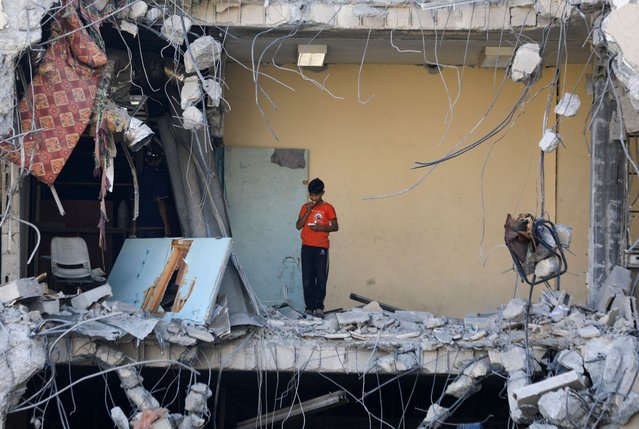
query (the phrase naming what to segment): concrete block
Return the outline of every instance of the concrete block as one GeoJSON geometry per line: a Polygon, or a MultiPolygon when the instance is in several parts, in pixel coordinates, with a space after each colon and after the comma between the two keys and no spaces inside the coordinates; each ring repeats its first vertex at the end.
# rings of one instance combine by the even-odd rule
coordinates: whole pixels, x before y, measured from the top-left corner
{"type": "Polygon", "coordinates": [[[129,424],[128,420],[126,416],[120,407],[113,407],[110,412],[110,416],[117,429],[129,429],[129,424]]]}
{"type": "Polygon", "coordinates": [[[240,11],[240,22],[242,26],[260,25],[264,25],[265,21],[265,11],[263,5],[253,4],[242,4],[240,11]]]}
{"type": "Polygon", "coordinates": [[[460,398],[466,395],[471,395],[477,392],[481,389],[481,386],[478,382],[477,384],[475,379],[464,374],[460,374],[455,380],[446,387],[445,394],[460,398]]]}
{"type": "Polygon", "coordinates": [[[510,301],[502,311],[502,315],[505,320],[512,321],[523,321],[525,317],[526,311],[527,303],[524,299],[515,298],[510,301]]]}
{"type": "Polygon", "coordinates": [[[198,130],[203,128],[205,124],[205,119],[204,115],[201,110],[200,110],[194,106],[189,106],[184,110],[183,115],[183,128],[191,130],[198,130]]]}
{"type": "Polygon", "coordinates": [[[589,414],[588,404],[583,401],[580,397],[570,393],[568,387],[564,389],[546,393],[538,401],[539,412],[549,423],[554,424],[560,427],[586,427],[589,414]]]}
{"type": "Polygon", "coordinates": [[[337,11],[334,6],[327,4],[320,3],[316,2],[312,2],[306,6],[305,22],[312,23],[325,24],[329,26],[334,26],[336,22],[337,11]]]}
{"type": "Polygon", "coordinates": [[[14,301],[38,297],[43,296],[43,290],[39,283],[33,278],[22,278],[10,282],[0,286],[0,301],[4,304],[10,303],[14,301]]]}
{"type": "Polygon", "coordinates": [[[535,275],[538,279],[547,278],[557,275],[560,268],[560,263],[559,259],[555,255],[550,257],[536,263],[535,266],[535,275]]]}
{"type": "Polygon", "coordinates": [[[449,414],[449,409],[441,406],[437,404],[431,404],[427,412],[427,415],[424,420],[422,424],[424,424],[430,428],[435,428],[440,426],[438,422],[443,422],[448,418],[449,414]]]}
{"type": "Polygon", "coordinates": [[[84,310],[88,308],[93,304],[97,302],[101,299],[112,296],[112,292],[110,284],[104,284],[104,285],[97,287],[86,292],[82,293],[71,299],[71,304],[74,309],[79,310],[84,310]]]}
{"type": "Polygon", "coordinates": [[[191,27],[192,23],[188,17],[179,15],[171,15],[165,19],[161,29],[161,35],[172,44],[176,46],[180,46],[184,43],[186,35],[191,27]]]}
{"type": "Polygon", "coordinates": [[[240,3],[221,2],[223,3],[215,3],[215,19],[219,24],[240,25],[240,3]]]}
{"type": "Polygon", "coordinates": [[[527,421],[527,417],[519,406],[517,401],[514,395],[514,391],[524,387],[528,384],[529,380],[527,374],[523,371],[516,371],[510,375],[507,384],[507,395],[510,413],[510,417],[517,423],[523,423],[527,421]]]}
{"type": "Polygon", "coordinates": [[[585,388],[581,380],[581,376],[575,371],[571,371],[548,378],[539,382],[518,388],[513,391],[513,396],[517,401],[518,405],[526,414],[531,413],[536,414],[537,403],[542,395],[551,392],[568,387],[578,391],[585,388]]]}
{"type": "Polygon", "coordinates": [[[127,12],[127,16],[133,20],[137,20],[143,17],[147,14],[148,9],[148,5],[143,0],[139,0],[132,3],[129,8],[127,12]]]}
{"type": "Polygon", "coordinates": [[[265,24],[268,26],[274,26],[298,21],[300,16],[299,10],[300,10],[298,5],[286,3],[273,3],[265,8],[265,24]]]}
{"type": "Polygon", "coordinates": [[[612,10],[602,23],[602,28],[608,41],[614,43],[618,48],[624,60],[635,72],[639,72],[639,33],[636,28],[639,17],[639,4],[627,4],[617,9],[612,10]]]}
{"type": "Polygon", "coordinates": [[[556,362],[564,368],[576,371],[580,375],[584,375],[584,364],[582,356],[577,352],[573,350],[562,350],[556,358],[556,362]]]}
{"type": "Polygon", "coordinates": [[[48,314],[50,315],[59,313],[60,309],[60,303],[58,299],[49,300],[41,299],[28,304],[29,309],[32,311],[37,311],[43,314],[48,314]]]}
{"type": "Polygon", "coordinates": [[[492,364],[502,366],[510,374],[511,374],[517,371],[525,371],[527,363],[526,355],[526,351],[524,348],[516,346],[511,346],[507,351],[503,352],[491,349],[489,351],[489,359],[492,364]]]}
{"type": "Polygon", "coordinates": [[[511,77],[513,81],[521,81],[528,80],[532,74],[536,71],[541,62],[540,51],[540,46],[536,43],[527,43],[520,46],[516,51],[511,69],[511,77]]]}
{"type": "Polygon", "coordinates": [[[206,384],[201,383],[197,383],[192,385],[188,394],[185,400],[185,410],[191,413],[202,415],[208,412],[207,401],[212,395],[212,391],[210,389],[206,384]]]}
{"type": "Polygon", "coordinates": [[[360,325],[368,323],[371,317],[371,313],[367,311],[360,309],[353,309],[349,311],[341,312],[336,314],[337,319],[340,326],[341,327],[352,325],[360,325]]]}
{"type": "Polygon", "coordinates": [[[206,35],[198,38],[189,45],[190,49],[184,55],[185,72],[189,73],[193,73],[197,70],[204,70],[212,67],[215,63],[220,61],[221,57],[222,47],[220,43],[211,36],[206,35]]]}
{"type": "Polygon", "coordinates": [[[198,340],[205,342],[212,342],[215,340],[215,336],[211,334],[208,330],[201,328],[193,326],[188,325],[185,327],[187,335],[198,340]]]}
{"type": "Polygon", "coordinates": [[[537,20],[537,16],[534,10],[529,7],[511,7],[510,10],[510,24],[512,28],[528,27],[532,27],[536,26],[537,20]]]}
{"type": "Polygon", "coordinates": [[[598,328],[592,325],[588,325],[590,326],[583,327],[578,329],[578,333],[580,337],[587,339],[593,338],[597,337],[601,335],[601,333],[598,328]]]}
{"type": "Polygon", "coordinates": [[[410,7],[402,7],[398,6],[393,8],[392,8],[387,17],[386,21],[389,28],[400,29],[412,29],[412,16],[410,7]]]}
{"type": "Polygon", "coordinates": [[[159,408],[160,404],[148,391],[141,386],[138,386],[133,388],[125,390],[126,395],[130,402],[136,407],[141,410],[144,409],[152,409],[159,408]]]}

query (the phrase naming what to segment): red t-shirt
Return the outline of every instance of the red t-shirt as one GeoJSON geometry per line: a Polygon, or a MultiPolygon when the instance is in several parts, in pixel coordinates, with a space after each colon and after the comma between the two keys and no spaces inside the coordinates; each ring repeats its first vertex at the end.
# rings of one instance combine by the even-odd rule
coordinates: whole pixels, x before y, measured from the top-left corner
{"type": "MultiPolygon", "coordinates": [[[[312,207],[311,212],[307,219],[306,223],[301,230],[302,245],[327,248],[330,248],[329,236],[329,232],[319,231],[312,230],[309,225],[314,223],[321,226],[327,226],[331,225],[331,220],[336,218],[336,213],[334,207],[330,204],[324,201],[312,207]]],[[[306,204],[303,204],[300,210],[299,217],[301,217],[306,213],[307,209],[306,204]]]]}

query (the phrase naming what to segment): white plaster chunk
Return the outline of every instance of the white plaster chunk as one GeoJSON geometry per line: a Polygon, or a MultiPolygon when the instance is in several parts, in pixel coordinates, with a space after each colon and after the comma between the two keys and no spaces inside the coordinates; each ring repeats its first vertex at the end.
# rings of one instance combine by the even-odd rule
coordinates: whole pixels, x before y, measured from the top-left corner
{"type": "Polygon", "coordinates": [[[112,297],[112,292],[111,287],[108,283],[104,285],[100,286],[83,293],[71,299],[71,305],[77,310],[82,310],[86,309],[99,300],[108,297],[112,297]]]}
{"type": "Polygon", "coordinates": [[[559,135],[551,129],[546,129],[542,138],[539,143],[539,146],[544,152],[549,153],[553,151],[557,148],[561,141],[559,135]]]}
{"type": "Polygon", "coordinates": [[[555,106],[554,111],[555,113],[563,116],[570,117],[574,116],[578,111],[580,107],[580,99],[578,95],[569,92],[565,92],[558,104],[555,106]]]}
{"type": "Polygon", "coordinates": [[[129,424],[128,420],[126,416],[120,407],[113,407],[110,412],[110,416],[114,424],[116,425],[117,429],[129,429],[129,424]]]}
{"type": "Polygon", "coordinates": [[[539,44],[535,43],[526,43],[519,47],[516,51],[510,73],[512,81],[521,81],[529,79],[530,77],[541,63],[540,50],[539,44]]]}
{"type": "Polygon", "coordinates": [[[186,16],[172,15],[165,19],[161,29],[161,35],[173,45],[180,46],[184,43],[186,35],[190,29],[192,24],[190,19],[186,16]]]}
{"type": "Polygon", "coordinates": [[[555,275],[559,273],[560,266],[560,262],[559,258],[555,256],[550,257],[536,263],[534,272],[536,277],[540,279],[550,277],[555,275]]]}
{"type": "Polygon", "coordinates": [[[138,20],[146,15],[149,8],[145,1],[139,0],[131,4],[128,10],[128,17],[134,20],[138,20]]]}
{"type": "Polygon", "coordinates": [[[139,30],[137,25],[131,22],[125,20],[121,20],[119,24],[119,26],[120,30],[130,34],[135,37],[137,36],[139,30]]]}
{"type": "Polygon", "coordinates": [[[184,81],[184,83],[180,93],[181,101],[181,107],[184,111],[189,107],[195,105],[201,100],[202,94],[200,87],[199,80],[198,76],[188,76],[184,81]]]}
{"type": "Polygon", "coordinates": [[[589,416],[589,410],[583,400],[579,397],[569,393],[569,389],[566,388],[561,390],[544,394],[539,400],[538,405],[541,415],[546,418],[548,422],[561,427],[585,427],[589,416]]]}
{"type": "Polygon", "coordinates": [[[426,416],[422,424],[428,425],[425,427],[438,427],[437,422],[445,421],[449,414],[449,409],[434,403],[429,408],[426,416]],[[428,426],[429,423],[432,426],[428,426]]]}
{"type": "Polygon", "coordinates": [[[212,391],[208,387],[208,386],[202,383],[199,383],[192,385],[190,391],[185,400],[185,410],[190,413],[194,413],[199,415],[203,415],[208,412],[207,401],[212,395],[212,391]]]}
{"type": "Polygon", "coordinates": [[[602,24],[602,28],[609,43],[613,43],[617,46],[624,60],[635,72],[639,72],[639,31],[637,31],[637,24],[639,21],[639,4],[627,4],[611,12],[604,20],[602,24]]]}
{"type": "Polygon", "coordinates": [[[195,130],[203,128],[205,124],[205,118],[203,113],[193,105],[184,110],[183,115],[183,127],[186,129],[195,130]]]}
{"type": "Polygon", "coordinates": [[[190,43],[189,48],[184,55],[185,72],[189,73],[193,73],[197,70],[203,70],[212,67],[215,63],[220,61],[222,49],[221,44],[211,36],[207,35],[208,36],[203,36],[190,43]]]}
{"type": "Polygon", "coordinates": [[[575,390],[583,390],[585,387],[581,380],[581,376],[575,371],[572,371],[549,377],[543,380],[514,390],[513,395],[521,409],[525,409],[526,414],[530,413],[534,414],[540,397],[546,393],[569,387],[575,390]]]}
{"type": "Polygon", "coordinates": [[[475,379],[464,374],[460,374],[453,382],[448,385],[445,391],[445,394],[453,396],[457,398],[461,398],[465,395],[473,394],[477,392],[481,389],[481,385],[475,382],[475,379]]]}
{"type": "Polygon", "coordinates": [[[164,12],[163,9],[156,7],[151,7],[147,12],[145,18],[148,21],[152,23],[156,21],[163,16],[164,12]]]}

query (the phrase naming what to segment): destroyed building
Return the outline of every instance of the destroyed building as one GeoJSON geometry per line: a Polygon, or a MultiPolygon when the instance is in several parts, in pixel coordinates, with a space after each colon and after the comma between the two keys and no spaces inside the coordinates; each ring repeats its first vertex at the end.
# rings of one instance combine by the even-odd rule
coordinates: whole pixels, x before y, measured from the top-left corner
{"type": "Polygon", "coordinates": [[[639,248],[636,214],[639,170],[639,5],[632,1],[573,0],[443,1],[0,0],[0,32],[3,82],[0,86],[0,146],[2,193],[0,281],[2,359],[0,363],[0,428],[211,428],[320,427],[627,428],[639,426],[637,313],[635,304],[639,248]],[[296,217],[310,178],[319,176],[327,183],[326,197],[337,209],[341,230],[334,235],[325,319],[304,316],[296,217]],[[161,145],[168,188],[166,238],[133,238],[132,224],[139,214],[144,153],[152,145],[161,145]]]}

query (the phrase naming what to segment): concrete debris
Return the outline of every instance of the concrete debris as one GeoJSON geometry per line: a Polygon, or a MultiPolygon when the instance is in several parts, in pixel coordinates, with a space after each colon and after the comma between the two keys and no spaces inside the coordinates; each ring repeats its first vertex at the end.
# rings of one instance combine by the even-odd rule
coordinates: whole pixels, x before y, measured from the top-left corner
{"type": "Polygon", "coordinates": [[[152,7],[150,8],[149,8],[145,16],[145,18],[148,22],[153,23],[158,20],[162,17],[164,13],[163,9],[156,7],[152,7]]]}
{"type": "Polygon", "coordinates": [[[510,72],[511,78],[514,81],[525,81],[530,79],[541,63],[540,50],[540,46],[535,43],[527,43],[520,46],[517,50],[514,57],[510,72]]]}
{"type": "Polygon", "coordinates": [[[172,44],[176,46],[181,46],[184,42],[186,36],[192,25],[191,21],[187,16],[181,15],[171,15],[165,19],[161,28],[161,35],[172,44]]]}
{"type": "Polygon", "coordinates": [[[518,370],[510,374],[506,384],[507,390],[507,397],[509,405],[511,419],[517,423],[525,423],[528,419],[520,407],[514,393],[515,391],[524,387],[529,383],[529,378],[525,371],[518,370]]]}
{"type": "Polygon", "coordinates": [[[210,100],[210,104],[214,107],[218,107],[222,98],[222,87],[218,81],[211,79],[205,79],[202,84],[202,88],[207,95],[208,95],[210,100]]]}
{"type": "Polygon", "coordinates": [[[549,278],[557,275],[560,269],[560,262],[559,258],[555,256],[551,256],[536,263],[534,273],[538,279],[549,278]]]}
{"type": "Polygon", "coordinates": [[[577,391],[585,388],[580,375],[575,370],[547,378],[539,382],[527,385],[513,390],[513,397],[517,402],[519,408],[523,410],[526,415],[535,415],[537,411],[537,404],[541,396],[547,393],[568,387],[577,391]]]}
{"type": "Polygon", "coordinates": [[[41,299],[43,300],[38,300],[28,304],[29,309],[32,311],[37,311],[42,314],[52,315],[60,313],[60,299],[54,299],[53,300],[47,299],[41,299]]]}
{"type": "Polygon", "coordinates": [[[600,336],[601,334],[599,330],[596,326],[590,325],[579,329],[578,332],[579,336],[586,339],[593,338],[600,336]]]}
{"type": "Polygon", "coordinates": [[[565,92],[558,104],[555,106],[554,111],[555,113],[563,116],[570,117],[575,116],[578,111],[580,107],[580,99],[578,95],[569,92],[565,92]]]}
{"type": "Polygon", "coordinates": [[[527,302],[522,299],[516,298],[512,299],[502,311],[502,315],[505,320],[512,321],[523,321],[526,314],[527,302]]]}
{"type": "Polygon", "coordinates": [[[618,266],[614,266],[607,277],[603,285],[600,289],[596,300],[595,309],[600,312],[604,313],[608,311],[613,301],[617,295],[624,295],[630,292],[631,282],[630,272],[628,269],[618,266]]]}
{"type": "Polygon", "coordinates": [[[212,392],[206,384],[201,383],[197,383],[192,385],[188,394],[185,400],[185,409],[188,413],[197,415],[201,417],[208,412],[207,403],[208,398],[212,397],[212,392]]]}
{"type": "Polygon", "coordinates": [[[639,4],[627,4],[614,10],[612,10],[602,23],[602,27],[609,45],[609,49],[623,57],[623,60],[632,70],[639,71],[639,35],[636,29],[637,22],[639,22],[639,4]]]}
{"type": "Polygon", "coordinates": [[[361,309],[356,308],[348,311],[337,313],[337,319],[340,327],[351,326],[355,325],[356,326],[366,324],[371,318],[371,312],[361,309]]]}
{"type": "Polygon", "coordinates": [[[84,310],[88,308],[95,303],[102,299],[113,296],[110,285],[104,284],[88,291],[80,294],[75,297],[71,299],[71,304],[74,309],[79,310],[84,310]]]}
{"type": "Polygon", "coordinates": [[[198,76],[188,76],[184,81],[184,83],[180,93],[181,101],[181,107],[184,111],[189,107],[194,105],[201,101],[202,93],[198,76]]]}
{"type": "Polygon", "coordinates": [[[620,104],[625,128],[625,132],[630,134],[635,133],[639,131],[639,113],[632,103],[628,95],[627,91],[623,91],[620,95],[620,104]]]}
{"type": "Polygon", "coordinates": [[[584,364],[582,356],[577,352],[573,350],[562,350],[558,355],[555,360],[558,365],[565,369],[574,371],[580,375],[584,375],[584,364]]]}
{"type": "Polygon", "coordinates": [[[557,426],[549,424],[535,422],[528,426],[528,429],[558,429],[557,426]]]}
{"type": "Polygon", "coordinates": [[[126,16],[132,20],[136,20],[140,19],[146,15],[149,8],[146,2],[141,0],[139,0],[132,3],[129,8],[125,10],[126,16]]]}
{"type": "Polygon", "coordinates": [[[208,331],[208,330],[203,327],[200,327],[188,325],[185,327],[187,335],[198,340],[209,343],[215,341],[215,336],[208,331]]]}
{"type": "Polygon", "coordinates": [[[539,146],[543,152],[549,153],[555,150],[561,142],[560,136],[551,129],[546,129],[542,138],[539,143],[539,146]]]}
{"type": "Polygon", "coordinates": [[[4,304],[10,303],[16,301],[40,297],[43,296],[43,290],[39,282],[33,278],[22,278],[10,282],[0,286],[0,301],[4,304]]]}
{"type": "Polygon", "coordinates": [[[546,393],[539,399],[538,404],[540,414],[550,423],[562,427],[589,427],[587,424],[590,413],[584,400],[570,388],[565,388],[560,390],[546,393]]]}
{"type": "Polygon", "coordinates": [[[121,408],[116,406],[116,407],[112,408],[110,412],[111,419],[118,429],[129,429],[129,423],[127,418],[121,408]]]}
{"type": "Polygon", "coordinates": [[[204,127],[205,123],[205,118],[203,113],[198,109],[194,106],[190,106],[184,110],[183,115],[183,128],[193,130],[198,130],[204,127]]]}
{"type": "Polygon", "coordinates": [[[125,20],[121,20],[119,23],[119,29],[124,32],[128,33],[135,37],[138,35],[139,29],[137,25],[131,22],[125,20]]]}
{"type": "Polygon", "coordinates": [[[418,429],[432,428],[432,429],[440,427],[443,422],[448,418],[449,414],[449,409],[441,406],[437,404],[432,404],[427,411],[427,415],[424,420],[420,425],[418,429]]]}
{"type": "Polygon", "coordinates": [[[222,48],[221,44],[210,35],[200,37],[191,43],[190,42],[189,48],[184,55],[184,63],[186,73],[194,73],[198,70],[205,70],[210,68],[220,61],[221,58],[222,48]]]}

